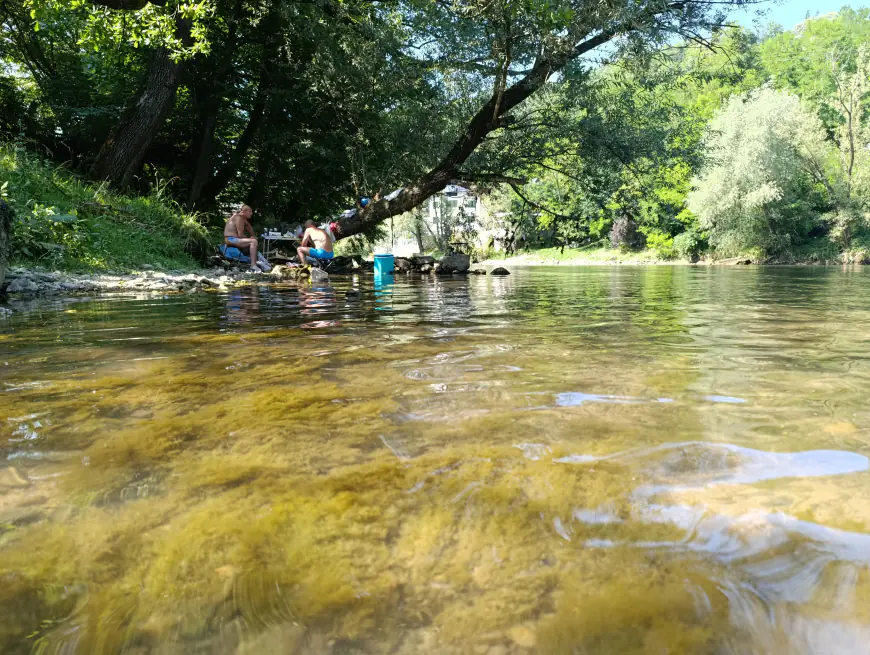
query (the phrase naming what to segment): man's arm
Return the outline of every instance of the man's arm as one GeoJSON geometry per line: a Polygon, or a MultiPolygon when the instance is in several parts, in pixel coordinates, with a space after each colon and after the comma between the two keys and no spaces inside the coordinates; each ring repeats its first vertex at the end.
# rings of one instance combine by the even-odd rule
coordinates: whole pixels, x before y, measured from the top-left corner
{"type": "Polygon", "coordinates": [[[304,233],[301,244],[301,247],[306,247],[310,246],[311,240],[311,228],[307,228],[304,233]]]}
{"type": "Polygon", "coordinates": [[[244,222],[244,226],[243,230],[250,233],[250,238],[255,238],[256,236],[249,220],[245,220],[244,222]]]}

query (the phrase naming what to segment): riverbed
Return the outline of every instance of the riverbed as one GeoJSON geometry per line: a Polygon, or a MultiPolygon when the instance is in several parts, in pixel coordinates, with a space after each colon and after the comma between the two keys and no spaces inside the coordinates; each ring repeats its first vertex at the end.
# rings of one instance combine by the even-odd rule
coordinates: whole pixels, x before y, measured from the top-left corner
{"type": "Polygon", "coordinates": [[[322,286],[277,285],[165,296],[38,299],[0,324],[0,653],[482,653],[866,653],[870,637],[870,274],[859,268],[579,267],[516,269],[510,277],[398,277],[394,284],[376,285],[371,277],[347,278],[322,286]]]}

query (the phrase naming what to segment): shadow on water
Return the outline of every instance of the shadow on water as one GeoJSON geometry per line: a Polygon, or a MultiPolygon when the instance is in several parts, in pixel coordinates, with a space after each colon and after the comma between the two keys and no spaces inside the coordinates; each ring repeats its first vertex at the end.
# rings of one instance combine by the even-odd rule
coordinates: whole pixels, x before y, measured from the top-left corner
{"type": "Polygon", "coordinates": [[[517,271],[510,278],[398,278],[390,285],[362,277],[314,287],[276,286],[177,296],[39,302],[0,326],[0,651],[86,653],[528,653],[864,653],[870,640],[870,442],[867,274],[828,269],[610,268],[517,271]]]}

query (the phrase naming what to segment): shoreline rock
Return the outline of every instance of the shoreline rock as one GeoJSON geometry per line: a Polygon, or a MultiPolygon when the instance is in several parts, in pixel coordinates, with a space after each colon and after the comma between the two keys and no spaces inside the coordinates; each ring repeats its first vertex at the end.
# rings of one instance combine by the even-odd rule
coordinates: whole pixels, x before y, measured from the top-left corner
{"type": "MultiPolygon", "coordinates": [[[[328,273],[315,269],[292,268],[278,264],[268,273],[257,274],[224,265],[190,271],[162,271],[152,264],[143,264],[141,269],[129,272],[76,273],[15,267],[7,270],[5,284],[0,283],[0,299],[29,300],[44,297],[134,293],[187,293],[203,290],[225,291],[230,288],[256,284],[270,285],[287,281],[326,284],[332,274],[339,275],[372,272],[371,262],[363,261],[356,257],[337,257],[328,273]]],[[[461,276],[486,274],[485,269],[478,268],[472,269],[469,255],[451,254],[438,261],[431,256],[417,255],[410,258],[397,258],[397,272],[461,276]]],[[[13,312],[0,306],[0,320],[13,312]]],[[[491,275],[509,275],[509,272],[497,273],[498,268],[491,275]]]]}
{"type": "Polygon", "coordinates": [[[78,295],[88,295],[102,293],[148,292],[176,293],[207,289],[221,289],[259,282],[275,282],[268,274],[251,274],[246,272],[220,269],[203,269],[189,272],[144,270],[130,273],[66,273],[58,271],[50,272],[14,268],[7,271],[7,286],[1,291],[10,297],[27,298],[78,295]]]}

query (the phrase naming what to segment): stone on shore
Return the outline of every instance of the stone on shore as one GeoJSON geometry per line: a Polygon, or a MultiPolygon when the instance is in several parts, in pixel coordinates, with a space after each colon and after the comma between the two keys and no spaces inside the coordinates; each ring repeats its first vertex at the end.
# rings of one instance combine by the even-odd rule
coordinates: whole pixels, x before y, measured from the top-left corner
{"type": "Polygon", "coordinates": [[[401,257],[396,257],[394,260],[394,266],[397,271],[408,272],[414,269],[415,265],[411,260],[401,257]]]}
{"type": "Polygon", "coordinates": [[[29,277],[25,275],[22,275],[11,281],[6,290],[7,294],[36,295],[40,289],[39,285],[29,277]]]}
{"type": "Polygon", "coordinates": [[[300,269],[281,265],[277,265],[271,270],[270,275],[274,278],[281,280],[294,280],[298,278],[300,269]]]}
{"type": "Polygon", "coordinates": [[[459,254],[452,254],[445,257],[440,261],[441,271],[447,273],[463,273],[469,270],[471,263],[469,255],[459,254]]]}

